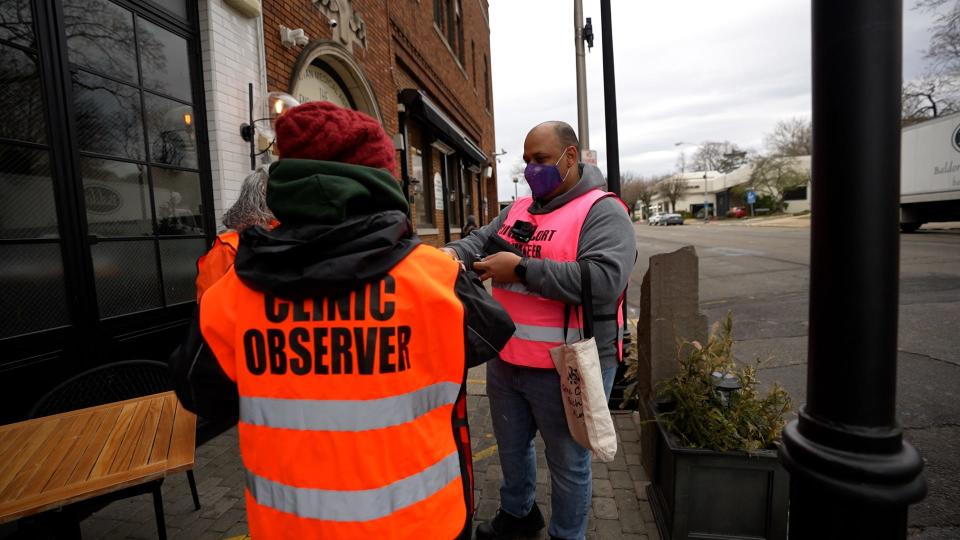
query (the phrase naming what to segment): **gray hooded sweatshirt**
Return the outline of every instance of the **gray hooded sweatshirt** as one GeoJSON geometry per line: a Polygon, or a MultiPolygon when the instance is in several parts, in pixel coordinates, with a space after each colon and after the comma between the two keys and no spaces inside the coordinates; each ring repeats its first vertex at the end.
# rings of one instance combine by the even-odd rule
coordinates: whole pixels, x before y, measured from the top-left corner
{"type": "MultiPolygon", "coordinates": [[[[637,255],[635,233],[632,224],[620,201],[608,197],[600,200],[591,208],[580,231],[577,259],[588,261],[589,265],[595,316],[616,315],[618,299],[626,288],[637,255]]],[[[577,261],[567,262],[530,258],[527,262],[527,289],[546,298],[577,305],[581,303],[581,273],[577,261]]],[[[606,183],[599,168],[588,164],[580,164],[581,179],[572,189],[541,206],[536,199],[529,209],[530,214],[547,214],[593,189],[606,189],[606,183]]],[[[490,235],[496,235],[513,205],[503,210],[494,220],[465,238],[449,243],[447,247],[453,248],[469,269],[476,260],[473,254],[480,254],[490,235]]],[[[617,344],[622,335],[615,318],[611,320],[594,321],[594,330],[602,367],[607,368],[617,363],[617,344]]],[[[570,339],[579,338],[575,329],[570,339]]]]}

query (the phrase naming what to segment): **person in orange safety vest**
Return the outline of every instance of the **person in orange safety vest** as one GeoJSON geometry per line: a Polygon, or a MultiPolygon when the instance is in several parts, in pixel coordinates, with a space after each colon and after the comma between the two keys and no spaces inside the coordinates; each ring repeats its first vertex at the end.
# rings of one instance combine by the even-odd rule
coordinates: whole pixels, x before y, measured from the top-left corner
{"type": "Polygon", "coordinates": [[[394,168],[394,146],[377,122],[366,115],[325,102],[310,102],[289,110],[276,120],[277,146],[281,159],[270,166],[266,201],[281,224],[274,229],[252,227],[242,231],[235,265],[205,293],[186,342],[171,359],[176,392],[187,408],[210,418],[238,408],[240,451],[246,471],[245,499],[252,538],[470,538],[474,508],[472,463],[465,403],[466,370],[495,357],[514,332],[513,322],[476,277],[439,250],[421,243],[407,217],[407,200],[390,171],[394,168]]]}
{"type": "Polygon", "coordinates": [[[234,263],[239,243],[239,234],[245,229],[252,226],[259,226],[273,228],[278,224],[266,203],[266,186],[268,175],[264,168],[259,168],[244,179],[237,201],[224,214],[222,221],[227,230],[219,234],[208,252],[198,258],[196,284],[198,304],[205,291],[224,275],[234,263]]]}

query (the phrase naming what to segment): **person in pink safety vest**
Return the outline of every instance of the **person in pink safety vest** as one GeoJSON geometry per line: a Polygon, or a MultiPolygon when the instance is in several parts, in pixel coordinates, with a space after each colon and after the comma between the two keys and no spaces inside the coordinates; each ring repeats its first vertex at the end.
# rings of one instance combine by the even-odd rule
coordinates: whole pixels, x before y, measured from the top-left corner
{"type": "MultiPolygon", "coordinates": [[[[489,224],[444,248],[448,254],[478,272],[482,280],[491,279],[495,298],[504,306],[516,325],[516,331],[498,358],[487,364],[487,390],[503,476],[500,491],[500,508],[492,521],[479,525],[475,536],[480,540],[535,533],[546,525],[536,502],[536,459],[533,440],[538,430],[545,443],[545,455],[551,475],[551,520],[548,531],[551,538],[584,538],[591,497],[592,474],[589,451],[574,441],[567,426],[561,398],[559,378],[548,351],[564,341],[564,306],[581,304],[581,261],[586,261],[593,292],[594,331],[600,356],[604,387],[609,398],[621,351],[624,293],[636,256],[635,234],[624,203],[606,190],[606,182],[597,167],[579,162],[580,146],[574,130],[565,122],[553,121],[539,124],[528,133],[524,145],[525,177],[533,195],[518,198],[489,224]]],[[[579,310],[573,310],[566,339],[570,343],[581,339],[579,310]]]]}

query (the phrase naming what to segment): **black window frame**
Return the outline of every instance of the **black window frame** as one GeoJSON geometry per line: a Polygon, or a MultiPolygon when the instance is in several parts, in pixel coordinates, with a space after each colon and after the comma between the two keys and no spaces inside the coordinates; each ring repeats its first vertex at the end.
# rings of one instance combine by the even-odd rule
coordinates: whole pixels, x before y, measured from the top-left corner
{"type": "MultiPolygon", "coordinates": [[[[30,0],[35,50],[37,54],[47,139],[45,144],[11,142],[19,146],[45,149],[49,153],[59,238],[42,240],[60,244],[69,324],[0,339],[0,344],[7,354],[0,364],[0,378],[31,366],[56,366],[47,381],[53,383],[85,368],[118,359],[144,357],[165,358],[166,352],[143,346],[149,336],[178,335],[196,309],[193,301],[167,305],[161,295],[162,307],[106,319],[99,317],[91,252],[91,246],[103,240],[88,236],[80,158],[93,156],[80,150],[71,83],[72,70],[66,45],[63,4],[59,1],[30,0]]],[[[198,167],[189,170],[198,173],[203,234],[167,236],[152,235],[157,270],[163,272],[159,256],[160,242],[167,238],[184,239],[202,239],[208,247],[216,233],[210,163],[197,0],[186,0],[188,17],[184,19],[157,5],[129,0],[110,0],[141,18],[186,39],[188,68],[192,81],[190,92],[198,167]]],[[[1,415],[4,419],[17,418],[21,403],[1,415]]],[[[144,158],[148,168],[169,167],[144,158]]],[[[0,240],[4,243],[32,243],[32,239],[0,240]]],[[[175,345],[175,340],[157,339],[154,344],[175,345]]],[[[130,161],[116,156],[101,156],[109,160],[130,161]]],[[[23,51],[31,48],[3,41],[23,51]]],[[[164,292],[161,272],[158,286],[162,296],[164,292]]],[[[148,186],[152,203],[153,183],[148,186]]],[[[44,374],[50,370],[33,367],[44,374]]],[[[140,93],[141,107],[146,94],[140,93]]],[[[163,93],[142,89],[158,95],[163,93]]]]}

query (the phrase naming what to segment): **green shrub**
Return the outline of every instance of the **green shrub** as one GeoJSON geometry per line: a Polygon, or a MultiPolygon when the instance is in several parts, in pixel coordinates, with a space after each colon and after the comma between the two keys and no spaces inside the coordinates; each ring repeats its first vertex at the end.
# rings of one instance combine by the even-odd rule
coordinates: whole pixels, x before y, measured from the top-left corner
{"type": "Polygon", "coordinates": [[[783,388],[775,383],[766,396],[760,397],[757,388],[757,365],[738,367],[733,362],[732,316],[729,312],[726,319],[715,324],[706,343],[678,341],[679,372],[673,378],[662,381],[656,389],[657,401],[666,404],[665,411],[658,414],[657,420],[685,446],[721,451],[738,450],[750,451],[772,447],[779,440],[785,421],[784,416],[790,409],[790,397],[783,388]],[[725,405],[720,391],[716,389],[714,372],[736,376],[742,388],[730,393],[729,403],[725,405]],[[686,358],[680,357],[683,350],[690,350],[686,358]]]}

